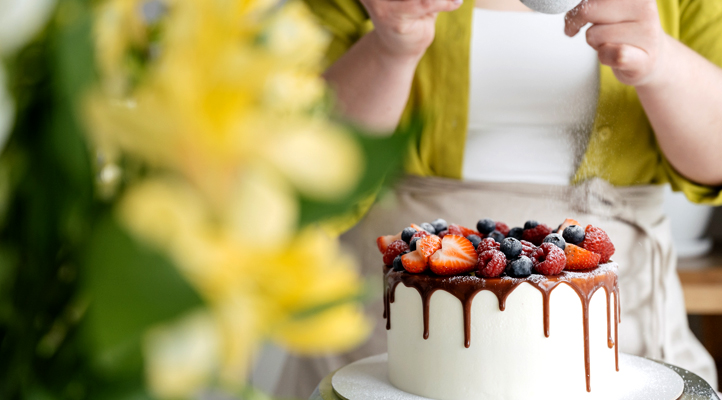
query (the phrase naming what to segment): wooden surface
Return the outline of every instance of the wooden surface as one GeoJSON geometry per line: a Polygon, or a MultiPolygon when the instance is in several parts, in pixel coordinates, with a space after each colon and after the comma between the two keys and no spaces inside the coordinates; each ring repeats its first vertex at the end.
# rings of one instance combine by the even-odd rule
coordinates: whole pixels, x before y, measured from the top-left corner
{"type": "Polygon", "coordinates": [[[693,259],[682,259],[679,261],[678,270],[684,293],[686,307],[688,314],[707,315],[722,315],[722,243],[716,243],[713,252],[709,255],[704,257],[693,259]]]}

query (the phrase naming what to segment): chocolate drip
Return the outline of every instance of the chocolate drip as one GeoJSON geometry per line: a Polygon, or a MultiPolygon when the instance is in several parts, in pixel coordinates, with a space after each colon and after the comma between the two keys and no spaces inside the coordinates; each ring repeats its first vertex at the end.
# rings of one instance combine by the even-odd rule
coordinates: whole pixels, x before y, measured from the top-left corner
{"type": "Polygon", "coordinates": [[[608,264],[593,271],[585,273],[565,272],[556,276],[547,276],[533,275],[527,278],[499,278],[485,279],[472,276],[460,276],[444,277],[428,274],[412,274],[385,269],[384,314],[387,330],[391,328],[390,303],[394,302],[395,290],[399,283],[417,290],[421,297],[423,313],[424,339],[429,338],[429,307],[431,296],[438,290],[446,291],[461,301],[463,309],[465,347],[470,348],[471,325],[471,304],[476,294],[484,290],[494,293],[499,302],[499,310],[504,312],[508,296],[521,284],[525,282],[539,290],[543,299],[543,317],[545,338],[550,336],[550,300],[551,292],[562,283],[568,284],[578,295],[582,303],[584,342],[584,355],[587,391],[591,391],[590,381],[589,308],[591,299],[598,289],[605,288],[607,304],[607,338],[609,348],[615,347],[615,365],[618,372],[618,324],[620,320],[618,280],[614,264],[608,264]],[[614,339],[611,338],[611,303],[610,295],[614,293],[614,339]]]}

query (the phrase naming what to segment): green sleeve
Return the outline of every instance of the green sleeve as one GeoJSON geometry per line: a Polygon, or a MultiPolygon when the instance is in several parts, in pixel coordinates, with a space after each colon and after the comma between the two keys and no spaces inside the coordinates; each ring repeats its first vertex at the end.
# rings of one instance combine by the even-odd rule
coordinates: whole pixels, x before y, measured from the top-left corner
{"type": "Polygon", "coordinates": [[[319,20],[320,24],[325,27],[332,37],[327,53],[326,61],[330,65],[343,55],[353,44],[372,28],[369,17],[361,3],[357,0],[303,0],[309,7],[319,20]]]}
{"type": "MultiPolygon", "coordinates": [[[[680,23],[679,40],[683,43],[715,64],[722,67],[722,0],[680,0],[680,23]]],[[[715,205],[722,205],[722,187],[713,187],[697,184],[684,177],[665,159],[662,164],[663,170],[674,191],[683,191],[689,200],[696,203],[715,205]]]]}

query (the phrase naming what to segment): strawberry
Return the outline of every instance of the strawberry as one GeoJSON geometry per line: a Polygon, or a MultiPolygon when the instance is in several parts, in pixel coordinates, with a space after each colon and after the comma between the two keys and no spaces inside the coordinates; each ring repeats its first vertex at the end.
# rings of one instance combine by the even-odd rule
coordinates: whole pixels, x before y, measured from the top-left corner
{"type": "Polygon", "coordinates": [[[401,233],[396,234],[398,235],[390,235],[382,236],[378,237],[376,241],[379,251],[383,254],[385,254],[387,249],[389,245],[395,241],[400,240],[401,240],[401,233]]]}
{"type": "Polygon", "coordinates": [[[476,268],[478,261],[478,255],[472,243],[464,237],[459,235],[449,234],[442,239],[442,247],[430,257],[429,262],[431,270],[438,275],[453,275],[471,272],[476,268]]]}
{"type": "Polygon", "coordinates": [[[500,250],[488,250],[479,254],[478,266],[477,271],[477,276],[480,276],[484,278],[491,278],[500,276],[505,270],[507,261],[505,256],[500,250]]]}
{"type": "Polygon", "coordinates": [[[565,228],[572,225],[577,225],[581,226],[581,224],[577,221],[573,219],[567,218],[559,227],[556,231],[556,233],[562,234],[565,228]]]}
{"type": "Polygon", "coordinates": [[[461,236],[466,237],[470,235],[477,235],[481,237],[484,236],[479,234],[479,232],[456,224],[451,224],[448,228],[449,234],[461,236]]]}
{"type": "Polygon", "coordinates": [[[431,235],[427,231],[421,230],[412,235],[411,239],[413,240],[415,238],[421,238],[431,235]]]}
{"type": "Polygon", "coordinates": [[[417,231],[425,231],[422,227],[416,224],[413,223],[409,225],[411,226],[411,227],[417,231]]]}
{"type": "Polygon", "coordinates": [[[421,252],[424,257],[424,260],[428,261],[429,257],[430,257],[438,250],[442,247],[442,239],[435,235],[431,235],[422,238],[417,244],[417,249],[421,252]]]}
{"type": "Polygon", "coordinates": [[[507,237],[509,233],[510,229],[508,225],[502,222],[496,222],[495,225],[495,229],[504,235],[504,237],[507,237]]]}
{"type": "Polygon", "coordinates": [[[526,256],[530,258],[533,252],[536,248],[536,246],[532,243],[525,240],[521,240],[522,248],[522,255],[526,256]]]}
{"type": "Polygon", "coordinates": [[[409,246],[402,240],[396,240],[389,245],[383,257],[383,261],[385,265],[390,266],[392,265],[395,258],[404,252],[409,251],[409,246]]]}
{"type": "Polygon", "coordinates": [[[580,270],[586,270],[598,267],[601,256],[593,252],[584,249],[571,243],[567,243],[564,252],[566,256],[566,263],[565,270],[569,270],[573,271],[580,270]]]}
{"type": "Polygon", "coordinates": [[[552,243],[543,243],[542,245],[534,250],[532,254],[533,267],[535,272],[544,275],[556,275],[562,272],[566,265],[566,257],[564,251],[559,247],[552,243]]]}
{"type": "Polygon", "coordinates": [[[551,228],[545,224],[538,224],[532,228],[523,230],[523,239],[527,241],[532,243],[537,246],[542,245],[544,238],[552,232],[551,228]]]}
{"type": "Polygon", "coordinates": [[[585,249],[600,255],[600,263],[607,263],[615,251],[615,247],[606,233],[602,229],[588,224],[585,230],[585,237],[580,246],[585,249]]]}
{"type": "Polygon", "coordinates": [[[498,241],[497,243],[493,238],[484,238],[486,239],[482,239],[481,243],[478,245],[477,250],[478,254],[480,254],[486,251],[491,250],[499,250],[501,245],[498,241]]]}
{"type": "Polygon", "coordinates": [[[428,269],[428,265],[423,255],[419,249],[414,251],[406,254],[401,257],[401,261],[404,268],[407,271],[411,273],[420,273],[424,272],[428,269]]]}

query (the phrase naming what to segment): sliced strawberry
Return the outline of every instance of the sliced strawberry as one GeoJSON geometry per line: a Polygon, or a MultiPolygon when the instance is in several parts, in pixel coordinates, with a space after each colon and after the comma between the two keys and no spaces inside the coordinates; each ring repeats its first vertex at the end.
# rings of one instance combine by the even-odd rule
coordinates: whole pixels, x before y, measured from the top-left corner
{"type": "Polygon", "coordinates": [[[424,229],[420,226],[416,224],[412,223],[411,225],[410,223],[410,226],[418,231],[424,231],[424,229]]]}
{"type": "Polygon", "coordinates": [[[453,275],[471,272],[476,268],[478,261],[478,255],[473,245],[469,240],[462,236],[450,234],[442,238],[442,248],[434,253],[429,260],[429,264],[432,271],[438,275],[453,275]]]}
{"type": "Polygon", "coordinates": [[[572,225],[577,225],[581,226],[581,224],[577,221],[573,219],[569,218],[567,218],[559,227],[556,231],[556,233],[562,234],[565,228],[572,225]]]}
{"type": "Polygon", "coordinates": [[[417,242],[417,248],[422,254],[427,262],[430,257],[438,250],[442,247],[442,239],[435,235],[432,235],[424,237],[417,242]]]}
{"type": "Polygon", "coordinates": [[[397,240],[401,240],[401,232],[397,233],[399,234],[394,235],[390,235],[382,236],[378,237],[376,241],[379,251],[383,254],[385,254],[387,249],[390,244],[397,240]]]}
{"type": "Polygon", "coordinates": [[[466,237],[470,235],[477,235],[481,237],[485,236],[480,234],[478,231],[471,229],[455,224],[451,224],[448,228],[448,233],[452,235],[456,235],[464,237],[466,237]]]}
{"type": "Polygon", "coordinates": [[[564,251],[566,258],[565,270],[577,271],[578,270],[586,270],[596,268],[599,264],[601,256],[593,252],[584,249],[571,243],[567,243],[564,251]]]}
{"type": "Polygon", "coordinates": [[[602,263],[607,263],[615,251],[615,247],[606,233],[602,229],[588,224],[585,230],[585,238],[580,246],[585,249],[593,252],[601,256],[600,261],[602,263]]]}
{"type": "Polygon", "coordinates": [[[508,236],[510,229],[508,225],[503,222],[496,222],[495,225],[495,230],[499,231],[501,233],[506,237],[508,236]]]}
{"type": "Polygon", "coordinates": [[[402,240],[396,240],[389,245],[383,257],[383,261],[385,265],[390,266],[392,265],[395,258],[400,254],[406,251],[409,251],[409,246],[402,240]]]}
{"type": "Polygon", "coordinates": [[[404,268],[407,271],[411,273],[422,273],[428,270],[428,265],[421,252],[417,247],[417,250],[406,254],[401,257],[401,261],[404,268]]]}
{"type": "Polygon", "coordinates": [[[527,241],[532,243],[537,246],[542,245],[544,238],[552,232],[551,228],[545,224],[539,224],[535,227],[523,230],[523,239],[527,241]]]}

